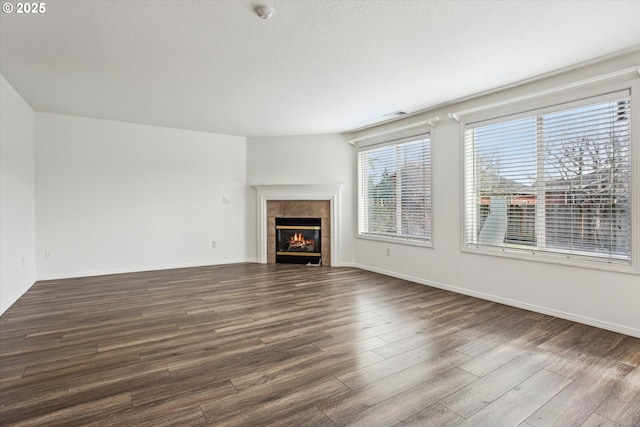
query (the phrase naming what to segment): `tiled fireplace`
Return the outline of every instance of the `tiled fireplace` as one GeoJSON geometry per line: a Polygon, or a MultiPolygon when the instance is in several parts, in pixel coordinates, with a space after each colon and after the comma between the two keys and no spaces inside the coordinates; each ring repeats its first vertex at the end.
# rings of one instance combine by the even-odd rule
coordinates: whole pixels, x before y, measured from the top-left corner
{"type": "MultiPolygon", "coordinates": [[[[339,232],[340,228],[339,217],[340,189],[343,184],[315,185],[253,185],[257,190],[257,204],[258,226],[257,235],[258,263],[276,263],[276,218],[284,219],[285,223],[289,223],[287,219],[318,219],[321,224],[321,239],[319,243],[321,254],[321,262],[323,266],[334,266],[338,265],[340,247],[339,232]]],[[[311,237],[307,236],[304,245],[309,249],[311,237]]],[[[309,262],[315,264],[318,262],[309,262]]]]}

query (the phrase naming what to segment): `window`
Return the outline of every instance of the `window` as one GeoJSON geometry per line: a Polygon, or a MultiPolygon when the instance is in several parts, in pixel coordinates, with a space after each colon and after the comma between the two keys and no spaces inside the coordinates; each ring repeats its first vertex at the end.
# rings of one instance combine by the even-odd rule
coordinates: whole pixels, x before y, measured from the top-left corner
{"type": "Polygon", "coordinates": [[[465,200],[464,225],[465,247],[489,251],[552,256],[556,259],[574,259],[631,265],[631,173],[630,90],[625,90],[580,101],[516,115],[465,125],[465,200]]]}
{"type": "Polygon", "coordinates": [[[430,140],[428,134],[415,136],[359,149],[358,156],[359,213],[358,218],[359,236],[374,238],[390,238],[408,242],[425,243],[431,242],[432,228],[431,205],[431,181],[430,140]]]}

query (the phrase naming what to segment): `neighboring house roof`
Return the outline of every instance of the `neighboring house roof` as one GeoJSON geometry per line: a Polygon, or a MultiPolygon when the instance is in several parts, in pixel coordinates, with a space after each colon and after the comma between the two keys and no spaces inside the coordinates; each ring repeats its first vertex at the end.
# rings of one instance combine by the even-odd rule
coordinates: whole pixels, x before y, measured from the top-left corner
{"type": "Polygon", "coordinates": [[[481,189],[481,193],[504,194],[535,194],[535,186],[531,186],[520,183],[514,180],[502,177],[496,174],[483,171],[480,172],[481,189]],[[485,188],[490,189],[490,191],[484,190],[485,188]]]}

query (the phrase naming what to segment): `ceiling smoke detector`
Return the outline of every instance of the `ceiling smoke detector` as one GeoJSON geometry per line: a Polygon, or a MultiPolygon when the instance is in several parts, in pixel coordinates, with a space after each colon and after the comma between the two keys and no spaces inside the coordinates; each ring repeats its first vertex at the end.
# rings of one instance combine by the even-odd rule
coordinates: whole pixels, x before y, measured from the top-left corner
{"type": "Polygon", "coordinates": [[[265,20],[269,19],[272,15],[273,14],[273,10],[267,6],[261,5],[254,7],[254,10],[259,17],[264,20],[265,20]]]}

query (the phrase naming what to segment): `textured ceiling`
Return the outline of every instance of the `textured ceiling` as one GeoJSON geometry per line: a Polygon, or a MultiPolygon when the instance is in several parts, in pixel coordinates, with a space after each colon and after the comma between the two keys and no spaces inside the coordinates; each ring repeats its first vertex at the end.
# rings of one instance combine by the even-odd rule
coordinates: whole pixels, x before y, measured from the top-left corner
{"type": "Polygon", "coordinates": [[[1,14],[0,72],[36,111],[49,112],[246,136],[268,136],[343,132],[381,121],[383,115],[397,110],[416,111],[520,81],[640,45],[640,1],[516,1],[264,0],[275,12],[270,20],[260,20],[252,10],[257,3],[243,0],[181,1],[47,1],[45,14],[1,14]]]}

